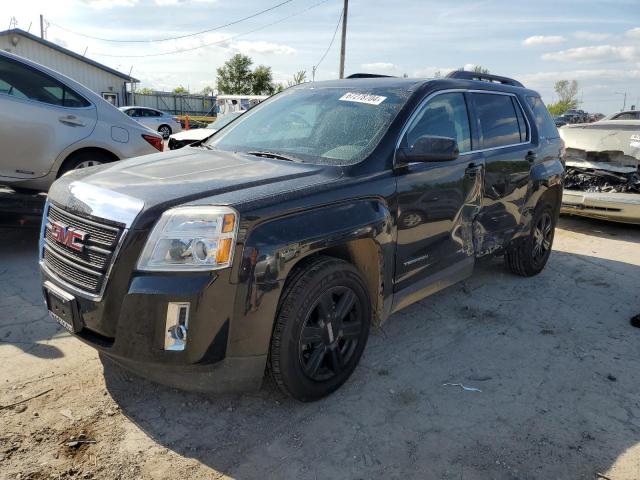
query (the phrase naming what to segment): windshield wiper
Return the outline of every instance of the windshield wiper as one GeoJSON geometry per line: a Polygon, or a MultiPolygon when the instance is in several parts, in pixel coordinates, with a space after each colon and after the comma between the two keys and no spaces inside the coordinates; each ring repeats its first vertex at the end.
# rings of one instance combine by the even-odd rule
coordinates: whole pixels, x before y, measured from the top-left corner
{"type": "Polygon", "coordinates": [[[277,152],[265,151],[250,151],[246,154],[262,157],[276,159],[300,163],[301,161],[300,159],[292,156],[288,156],[277,152]]]}

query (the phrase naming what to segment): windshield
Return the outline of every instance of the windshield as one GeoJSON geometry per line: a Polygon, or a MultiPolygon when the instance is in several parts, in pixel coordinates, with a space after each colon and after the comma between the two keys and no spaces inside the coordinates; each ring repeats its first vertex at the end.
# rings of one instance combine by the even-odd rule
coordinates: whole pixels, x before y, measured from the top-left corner
{"type": "Polygon", "coordinates": [[[215,121],[211,123],[206,126],[207,129],[213,129],[218,130],[225,126],[244,112],[234,112],[225,115],[219,118],[215,121]]]}
{"type": "Polygon", "coordinates": [[[290,89],[265,101],[252,109],[207,142],[210,146],[224,150],[242,152],[260,151],[285,154],[305,162],[329,165],[349,165],[363,160],[375,147],[411,93],[405,89],[377,88],[363,90],[355,88],[314,88],[290,89]]]}

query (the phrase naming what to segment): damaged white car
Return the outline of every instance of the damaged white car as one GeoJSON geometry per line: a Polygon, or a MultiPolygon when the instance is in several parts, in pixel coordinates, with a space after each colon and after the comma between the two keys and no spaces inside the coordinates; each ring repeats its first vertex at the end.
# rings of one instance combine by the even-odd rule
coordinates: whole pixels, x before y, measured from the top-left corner
{"type": "Polygon", "coordinates": [[[609,120],[590,124],[568,125],[559,129],[560,135],[565,143],[566,151],[566,176],[561,212],[627,223],[640,224],[640,120],[609,120]]]}

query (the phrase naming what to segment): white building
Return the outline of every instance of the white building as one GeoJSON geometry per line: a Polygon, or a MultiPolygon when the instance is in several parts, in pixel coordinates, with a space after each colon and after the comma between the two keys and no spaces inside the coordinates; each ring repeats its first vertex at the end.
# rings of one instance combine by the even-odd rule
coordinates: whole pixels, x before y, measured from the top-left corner
{"type": "Polygon", "coordinates": [[[124,106],[129,104],[127,84],[139,82],[138,80],[62,47],[20,29],[12,29],[0,32],[0,49],[21,56],[57,71],[71,78],[84,85],[116,106],[124,106]]]}

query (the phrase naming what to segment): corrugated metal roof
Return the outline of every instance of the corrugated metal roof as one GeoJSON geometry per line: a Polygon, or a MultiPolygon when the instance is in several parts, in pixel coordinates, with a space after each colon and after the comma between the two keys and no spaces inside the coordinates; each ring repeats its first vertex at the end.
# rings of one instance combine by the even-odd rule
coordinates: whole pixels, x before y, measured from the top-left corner
{"type": "Polygon", "coordinates": [[[5,30],[0,32],[0,36],[19,35],[46,46],[67,55],[110,73],[128,81],[139,82],[139,80],[135,78],[120,72],[67,49],[47,40],[45,40],[21,29],[16,28],[16,29],[5,30]]]}

